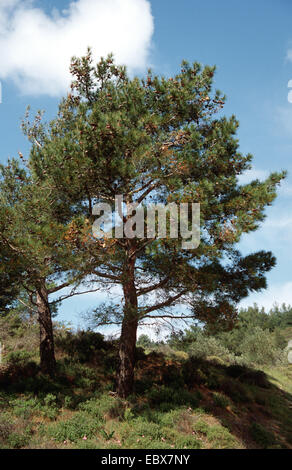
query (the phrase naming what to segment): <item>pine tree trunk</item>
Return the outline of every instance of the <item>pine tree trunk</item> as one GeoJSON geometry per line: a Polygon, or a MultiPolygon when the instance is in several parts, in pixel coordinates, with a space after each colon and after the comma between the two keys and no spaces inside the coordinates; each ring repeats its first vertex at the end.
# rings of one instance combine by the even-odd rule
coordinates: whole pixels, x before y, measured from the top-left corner
{"type": "Polygon", "coordinates": [[[39,283],[37,287],[37,300],[36,298],[38,313],[38,317],[40,332],[40,367],[42,372],[51,376],[55,374],[56,367],[56,363],[54,349],[54,342],[52,321],[50,308],[48,298],[48,292],[45,285],[45,283],[42,279],[39,283]]]}
{"type": "Polygon", "coordinates": [[[118,375],[118,380],[117,393],[122,398],[126,398],[133,390],[134,378],[135,356],[138,321],[138,313],[137,311],[138,305],[136,289],[134,281],[134,268],[135,260],[133,259],[128,265],[123,286],[125,306],[120,341],[119,355],[120,359],[120,365],[118,375]]]}

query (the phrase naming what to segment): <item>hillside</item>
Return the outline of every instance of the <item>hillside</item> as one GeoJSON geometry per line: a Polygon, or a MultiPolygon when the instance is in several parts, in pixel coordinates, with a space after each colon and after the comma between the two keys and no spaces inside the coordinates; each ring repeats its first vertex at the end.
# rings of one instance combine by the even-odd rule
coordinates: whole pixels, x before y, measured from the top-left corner
{"type": "MultiPolygon", "coordinates": [[[[292,448],[292,365],[263,368],[259,370],[240,365],[228,364],[218,358],[196,359],[181,351],[165,354],[153,351],[146,354],[142,348],[137,349],[135,393],[126,400],[118,399],[115,393],[115,372],[117,364],[117,342],[105,341],[101,335],[91,332],[69,333],[59,332],[56,337],[58,372],[54,380],[47,378],[38,371],[37,352],[33,343],[34,329],[29,328],[31,351],[10,352],[9,360],[0,367],[0,448],[135,448],[186,449],[232,448],[243,449],[266,448],[292,448]]],[[[20,345],[21,335],[15,332],[13,341],[20,345]]],[[[22,331],[22,343],[26,344],[22,331]]]]}

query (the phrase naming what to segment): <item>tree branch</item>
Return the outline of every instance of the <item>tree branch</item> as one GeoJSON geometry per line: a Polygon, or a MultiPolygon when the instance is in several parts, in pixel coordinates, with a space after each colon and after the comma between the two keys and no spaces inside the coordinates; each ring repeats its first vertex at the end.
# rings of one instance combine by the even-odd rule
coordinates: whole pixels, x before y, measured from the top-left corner
{"type": "Polygon", "coordinates": [[[169,280],[169,276],[167,276],[167,277],[158,283],[152,286],[146,288],[142,288],[137,291],[137,296],[145,295],[146,294],[162,287],[166,284],[167,284],[168,280],[169,280]]]}
{"type": "Polygon", "coordinates": [[[97,289],[93,289],[81,292],[74,292],[74,290],[69,294],[65,296],[63,296],[58,299],[51,302],[49,303],[53,304],[61,302],[66,299],[78,295],[82,295],[88,293],[95,292],[101,289],[99,288],[95,288],[97,289]]]}
{"type": "MultiPolygon", "coordinates": [[[[147,309],[143,311],[143,314],[140,319],[145,318],[146,314],[150,313],[150,312],[164,308],[169,306],[174,302],[184,295],[187,291],[188,290],[184,290],[184,291],[172,297],[170,297],[165,301],[148,308],[147,309]]],[[[151,318],[153,318],[152,315],[151,318]]]]}

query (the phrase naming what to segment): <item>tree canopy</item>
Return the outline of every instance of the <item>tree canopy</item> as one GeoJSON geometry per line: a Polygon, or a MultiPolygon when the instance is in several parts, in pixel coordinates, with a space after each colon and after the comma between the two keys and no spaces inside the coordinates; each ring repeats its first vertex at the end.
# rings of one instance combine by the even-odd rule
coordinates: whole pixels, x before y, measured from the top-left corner
{"type": "MultiPolygon", "coordinates": [[[[255,180],[248,184],[239,185],[238,176],[251,167],[252,156],[241,154],[236,133],[239,125],[234,115],[228,118],[221,114],[226,99],[219,91],[213,90],[214,68],[184,61],[179,73],[169,78],[156,76],[150,70],[145,78],[129,78],[125,68],[115,64],[111,55],[93,66],[90,49],[86,57],[72,59],[71,72],[74,78],[70,93],[61,101],[57,117],[46,125],[39,114],[31,124],[28,117],[22,127],[33,144],[28,166],[35,186],[43,189],[44,194],[54,194],[54,224],[60,222],[65,232],[63,238],[70,247],[71,253],[78,254],[79,264],[74,267],[79,276],[105,287],[119,285],[123,296],[122,305],[108,305],[96,310],[97,325],[121,324],[120,353],[120,367],[118,377],[118,394],[124,397],[131,393],[133,382],[137,326],[147,319],[197,319],[215,324],[223,321],[232,324],[236,315],[236,303],[253,291],[257,291],[266,287],[265,275],[275,264],[273,253],[262,251],[243,257],[237,246],[242,235],[256,230],[265,217],[265,208],[275,200],[277,187],[286,172],[273,173],[264,181],[255,180]],[[161,238],[155,233],[148,237],[146,211],[151,203],[164,205],[200,203],[200,243],[198,247],[186,249],[182,246],[183,237],[180,232],[176,238],[170,236],[171,225],[169,216],[166,222],[166,236],[161,238]],[[113,233],[98,239],[93,236],[92,225],[95,221],[94,206],[98,203],[106,203],[119,218],[115,218],[113,233]],[[145,232],[137,233],[137,222],[132,211],[133,204],[142,209],[145,232]],[[126,209],[116,204],[116,195],[123,195],[126,209]],[[178,315],[172,308],[178,305],[188,306],[188,313],[182,308],[178,315]]],[[[42,245],[33,247],[37,254],[42,253],[46,233],[41,233],[42,245]]],[[[53,242],[58,244],[60,233],[56,230],[53,242]]],[[[187,228],[191,229],[192,220],[188,220],[187,228]]],[[[35,209],[40,208],[35,200],[35,209]]],[[[181,214],[177,220],[182,223],[181,214]]]]}

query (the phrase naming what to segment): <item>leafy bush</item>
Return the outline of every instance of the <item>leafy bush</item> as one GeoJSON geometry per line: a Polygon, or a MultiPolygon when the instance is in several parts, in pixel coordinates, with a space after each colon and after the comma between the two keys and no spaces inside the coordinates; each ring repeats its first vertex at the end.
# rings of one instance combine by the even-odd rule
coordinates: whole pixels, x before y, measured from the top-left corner
{"type": "Polygon", "coordinates": [[[93,389],[98,388],[99,384],[98,385],[96,373],[92,368],[72,360],[66,358],[63,360],[58,362],[58,376],[59,380],[63,380],[64,385],[71,385],[74,383],[75,386],[84,388],[93,389]]]}
{"type": "Polygon", "coordinates": [[[182,374],[181,369],[175,365],[168,365],[163,369],[162,376],[162,382],[167,386],[175,385],[178,387],[183,387],[184,385],[184,380],[182,374]]]}
{"type": "Polygon", "coordinates": [[[31,398],[25,399],[21,398],[10,402],[10,404],[13,408],[13,412],[15,416],[25,418],[23,419],[28,419],[32,414],[38,410],[39,410],[39,403],[37,399],[35,398],[31,398]]]}
{"type": "Polygon", "coordinates": [[[205,435],[207,435],[208,431],[210,427],[204,420],[200,419],[199,419],[195,422],[194,427],[194,429],[195,431],[205,435]]]}
{"type": "Polygon", "coordinates": [[[11,418],[7,413],[3,413],[0,417],[0,442],[3,441],[4,441],[8,438],[11,433],[13,429],[13,422],[11,418]]]}
{"type": "Polygon", "coordinates": [[[18,433],[16,432],[12,432],[7,439],[7,441],[9,448],[18,449],[19,449],[27,445],[30,439],[29,435],[25,434],[18,433]]]}
{"type": "Polygon", "coordinates": [[[88,362],[93,359],[95,354],[108,347],[103,335],[90,330],[88,331],[80,331],[76,333],[69,331],[65,332],[65,334],[57,335],[55,342],[57,347],[67,353],[69,357],[76,359],[81,362],[88,362]]]}
{"type": "Polygon", "coordinates": [[[218,392],[214,392],[213,395],[213,401],[216,407],[217,406],[222,408],[226,408],[229,404],[230,406],[230,401],[227,396],[223,394],[218,392]]]}
{"type": "Polygon", "coordinates": [[[134,387],[134,389],[135,393],[139,394],[143,394],[153,386],[153,381],[151,378],[147,377],[144,377],[140,380],[135,380],[134,387]]]}
{"type": "Polygon", "coordinates": [[[248,370],[240,376],[240,381],[247,384],[252,385],[263,388],[269,388],[270,384],[266,375],[263,371],[259,370],[248,370]]]}
{"type": "Polygon", "coordinates": [[[96,418],[100,421],[103,422],[106,416],[109,418],[123,418],[126,408],[126,404],[118,398],[113,397],[106,394],[103,394],[96,398],[91,399],[79,404],[78,409],[84,411],[90,415],[96,418]]]}
{"type": "Polygon", "coordinates": [[[228,349],[223,346],[218,339],[213,336],[209,336],[201,332],[197,334],[196,340],[189,346],[189,353],[191,357],[198,358],[206,358],[209,356],[215,356],[222,359],[229,360],[233,359],[233,357],[228,350],[228,349]]]}
{"type": "Polygon", "coordinates": [[[96,420],[89,415],[81,412],[77,412],[72,418],[66,421],[60,421],[54,425],[49,428],[48,432],[50,436],[61,442],[68,440],[72,442],[76,442],[77,440],[81,439],[85,436],[88,438],[92,438],[102,427],[101,423],[96,420]]]}
{"type": "Polygon", "coordinates": [[[242,375],[248,371],[248,368],[245,366],[237,364],[233,364],[233,365],[228,366],[226,370],[227,375],[228,375],[233,378],[238,378],[242,375]]]}
{"type": "Polygon", "coordinates": [[[278,348],[276,347],[274,338],[267,330],[263,330],[259,327],[255,327],[246,334],[240,346],[240,350],[242,355],[244,359],[248,364],[252,364],[252,363],[261,365],[276,364],[278,359],[280,355],[278,348]]]}
{"type": "Polygon", "coordinates": [[[167,404],[170,410],[175,407],[178,406],[190,405],[194,408],[198,406],[199,401],[197,395],[188,391],[183,389],[175,390],[169,387],[163,386],[159,386],[161,387],[154,388],[147,393],[147,396],[151,404],[156,405],[167,404]]]}
{"type": "Polygon", "coordinates": [[[147,356],[146,355],[144,350],[143,347],[136,347],[135,350],[135,360],[136,362],[141,360],[145,360],[147,356]]]}
{"type": "Polygon", "coordinates": [[[220,426],[214,425],[216,426],[210,426],[208,429],[207,434],[207,438],[210,443],[211,443],[213,448],[223,449],[238,448],[238,442],[234,436],[230,433],[228,429],[222,426],[220,426]]]}
{"type": "Polygon", "coordinates": [[[262,447],[266,448],[271,446],[275,444],[275,438],[273,434],[269,431],[266,429],[259,423],[254,422],[250,427],[250,433],[253,440],[262,447]]]}
{"type": "Polygon", "coordinates": [[[246,390],[242,384],[231,380],[226,380],[221,383],[220,389],[235,402],[238,403],[244,403],[252,401],[252,397],[250,393],[246,390]]]}
{"type": "Polygon", "coordinates": [[[137,346],[139,346],[143,348],[150,348],[152,346],[152,342],[150,338],[145,334],[141,334],[143,335],[140,335],[137,342],[137,346]]]}
{"type": "Polygon", "coordinates": [[[16,351],[13,351],[7,354],[6,359],[6,363],[7,361],[10,365],[25,366],[31,360],[33,355],[32,352],[24,350],[20,350],[16,351]]]}
{"type": "Polygon", "coordinates": [[[184,381],[187,386],[192,387],[197,384],[205,383],[207,379],[207,375],[205,370],[204,369],[204,365],[203,361],[197,358],[191,357],[188,360],[183,363],[182,370],[182,374],[184,381]]]}

